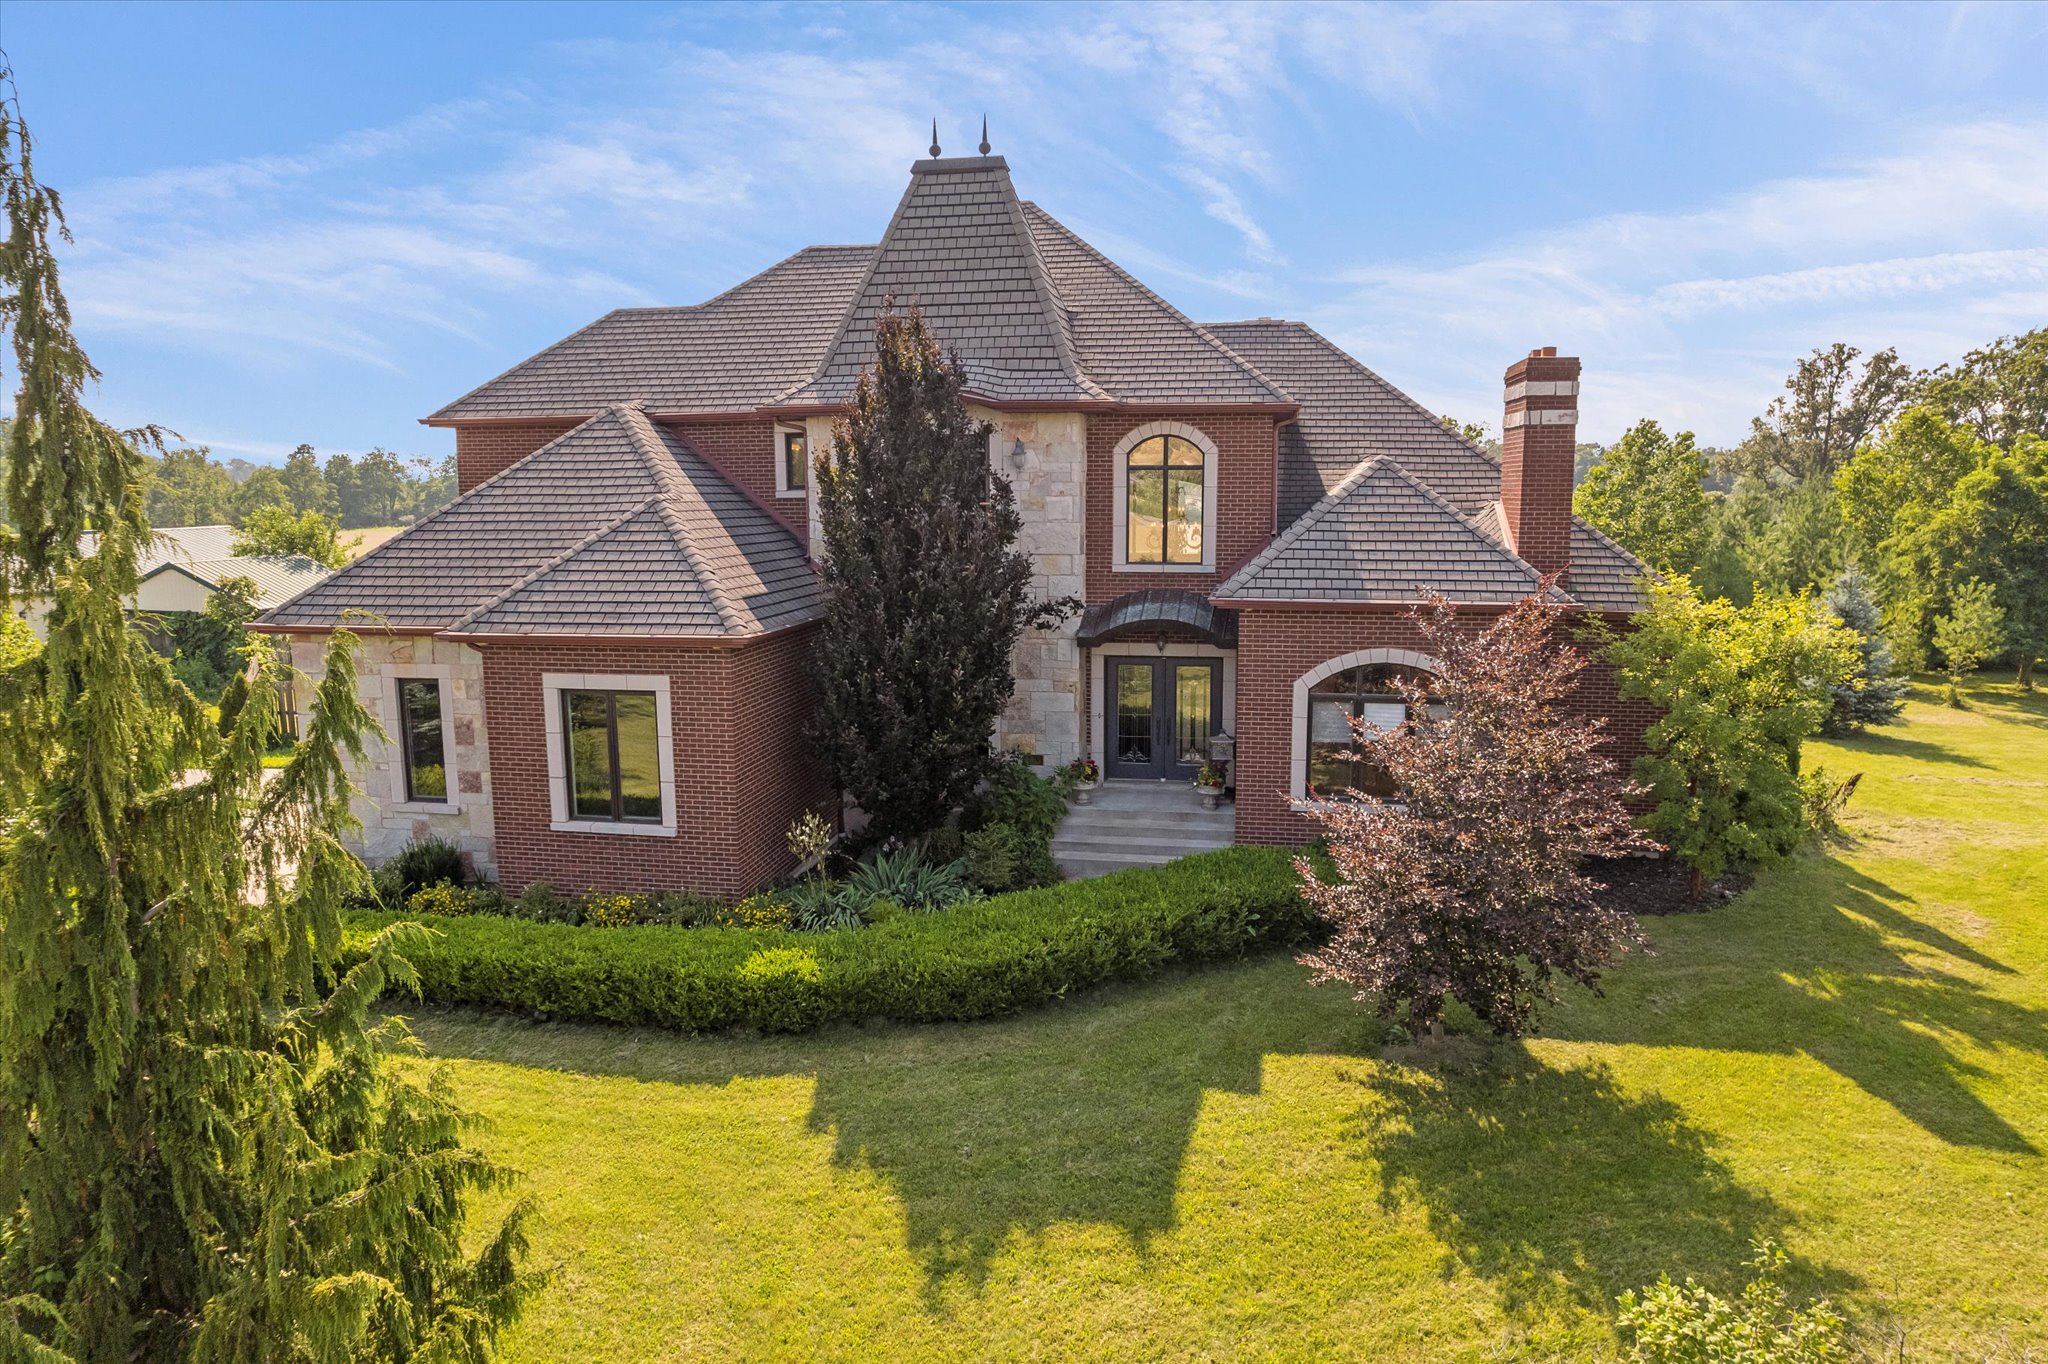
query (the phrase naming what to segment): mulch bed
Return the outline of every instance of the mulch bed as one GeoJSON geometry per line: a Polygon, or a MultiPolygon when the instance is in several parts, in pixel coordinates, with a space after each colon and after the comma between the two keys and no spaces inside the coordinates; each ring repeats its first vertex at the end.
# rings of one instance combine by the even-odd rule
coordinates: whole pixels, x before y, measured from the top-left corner
{"type": "Polygon", "coordinates": [[[1600,896],[1603,903],[1639,916],[1703,913],[1721,905],[1743,892],[1754,878],[1749,872],[1731,873],[1710,884],[1698,901],[1690,897],[1688,871],[1682,863],[1670,857],[1649,858],[1623,857],[1590,860],[1586,872],[1608,888],[1600,896]]]}

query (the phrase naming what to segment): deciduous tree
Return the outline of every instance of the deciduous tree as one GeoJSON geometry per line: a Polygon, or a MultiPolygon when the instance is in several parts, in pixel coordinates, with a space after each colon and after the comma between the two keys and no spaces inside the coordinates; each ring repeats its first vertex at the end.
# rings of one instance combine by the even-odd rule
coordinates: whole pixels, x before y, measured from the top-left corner
{"type": "Polygon", "coordinates": [[[467,1120],[441,1080],[389,1063],[412,1045],[402,1024],[368,1016],[383,985],[411,976],[399,952],[418,928],[383,932],[354,967],[339,970],[339,906],[363,870],[340,846],[352,791],[342,761],[373,725],[357,696],[350,638],[336,632],[302,743],[273,783],[263,782],[262,755],[275,730],[276,663],[259,650],[210,715],[128,625],[125,605],[138,586],[152,430],[116,432],[87,411],[81,394],[98,375],[73,338],[50,239],[64,230],[58,199],[34,179],[29,139],[11,98],[0,101],[0,190],[7,226],[0,252],[0,314],[19,386],[4,464],[15,528],[0,536],[0,610],[21,597],[50,602],[46,647],[0,672],[0,1083],[0,1357],[46,1361],[482,1360],[521,1298],[519,1215],[466,1255],[463,1217],[470,1192],[502,1183],[504,1173],[461,1139],[467,1120]]]}
{"type": "Polygon", "coordinates": [[[1804,826],[1798,777],[1800,748],[1833,711],[1835,688],[1849,683],[1858,665],[1857,637],[1812,596],[1761,594],[1746,606],[1702,597],[1683,579],[1651,585],[1649,607],[1607,649],[1621,670],[1621,694],[1656,704],[1662,717],[1645,732],[1646,754],[1636,762],[1635,774],[1655,799],[1645,827],[1690,866],[1695,897],[1732,863],[1761,863],[1796,847],[1804,826]]]}
{"type": "Polygon", "coordinates": [[[964,373],[943,355],[918,312],[885,311],[875,322],[876,362],[860,380],[851,413],[834,424],[834,448],[816,467],[827,609],[815,655],[823,700],[809,731],[835,777],[883,833],[916,835],[938,826],[992,769],[994,724],[1014,691],[1011,652],[1023,629],[1054,625],[1073,604],[1033,599],[1030,560],[1015,545],[1021,526],[1010,484],[990,466],[990,426],[972,420],[961,396],[964,373]]]}
{"type": "Polygon", "coordinates": [[[1786,393],[1772,401],[1763,415],[1752,422],[1752,434],[1731,457],[1739,472],[1764,475],[1776,470],[1799,482],[1827,477],[1854,456],[1863,441],[1904,405],[1910,393],[1912,373],[1890,348],[1871,355],[1858,375],[1855,364],[1860,350],[1838,342],[1798,361],[1785,384],[1786,393]]]}
{"type": "Polygon", "coordinates": [[[1974,578],[1958,585],[1952,590],[1949,613],[1936,619],[1933,642],[1943,656],[1947,678],[1947,701],[1951,706],[1962,707],[1961,683],[1987,659],[1995,655],[2005,646],[2006,626],[2004,613],[1997,603],[1992,585],[1974,578]]]}
{"type": "Polygon", "coordinates": [[[336,522],[316,511],[309,510],[294,516],[290,509],[282,506],[268,506],[252,512],[230,542],[235,555],[272,556],[305,556],[329,568],[340,568],[348,562],[359,537],[353,537],[346,543],[341,542],[336,522]]]}
{"type": "Polygon", "coordinates": [[[1689,573],[1699,565],[1709,535],[1710,508],[1704,485],[1708,468],[1689,431],[1668,437],[1656,421],[1645,419],[1604,452],[1602,460],[1590,468],[1574,492],[1574,512],[1662,573],[1689,573]]]}
{"type": "Polygon", "coordinates": [[[1447,999],[1461,1000],[1500,1034],[1520,1035],[1556,975],[1591,987],[1613,953],[1637,937],[1632,917],[1603,903],[1583,860],[1653,847],[1634,829],[1624,802],[1628,789],[1602,751],[1602,723],[1566,708],[1586,659],[1558,636],[1559,604],[1534,595],[1481,631],[1464,626],[1451,603],[1434,596],[1414,616],[1438,672],[1427,684],[1399,682],[1412,718],[1388,733],[1361,734],[1399,793],[1388,802],[1369,797],[1321,806],[1314,813],[1328,838],[1336,878],[1321,881],[1308,858],[1295,861],[1305,894],[1333,929],[1329,943],[1302,958],[1319,982],[1342,981],[1389,1018],[1404,1012],[1414,1030],[1437,1026],[1447,999]]]}

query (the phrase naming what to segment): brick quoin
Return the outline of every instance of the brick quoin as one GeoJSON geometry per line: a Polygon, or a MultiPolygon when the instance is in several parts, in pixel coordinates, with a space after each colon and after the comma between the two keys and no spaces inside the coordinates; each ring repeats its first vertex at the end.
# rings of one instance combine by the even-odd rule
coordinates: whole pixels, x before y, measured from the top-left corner
{"type": "Polygon", "coordinates": [[[1274,529],[1277,424],[1272,416],[1259,414],[1204,414],[1196,412],[1178,415],[1089,414],[1087,428],[1085,600],[1094,604],[1136,590],[1163,589],[1207,592],[1271,540],[1274,529]],[[1215,572],[1113,572],[1117,443],[1134,428],[1163,420],[1177,422],[1204,432],[1217,446],[1216,501],[1204,532],[1215,537],[1215,572]]]}
{"type": "Polygon", "coordinates": [[[835,819],[837,804],[824,771],[801,737],[817,698],[806,662],[817,628],[811,625],[733,644],[659,643],[597,638],[556,643],[488,642],[481,645],[499,876],[509,892],[543,881],[563,891],[677,889],[734,900],[789,873],[795,864],[784,842],[787,826],[807,810],[835,819]],[[544,673],[668,674],[678,830],[675,838],[553,831],[546,750],[544,673]]]}
{"type": "Polygon", "coordinates": [[[1504,377],[1505,393],[1501,487],[1502,512],[1509,540],[1519,556],[1545,574],[1569,568],[1571,510],[1580,364],[1576,357],[1560,357],[1548,346],[1509,366],[1504,377]]]}
{"type": "MultiPolygon", "coordinates": [[[[1293,687],[1296,680],[1331,659],[1371,647],[1425,651],[1421,634],[1405,607],[1373,605],[1352,607],[1259,606],[1239,610],[1235,835],[1237,842],[1296,846],[1319,831],[1313,820],[1289,807],[1289,790],[1293,732],[1293,687]]],[[[1615,669],[1596,659],[1583,672],[1570,708],[1578,714],[1606,717],[1607,749],[1624,774],[1643,749],[1642,736],[1658,714],[1648,703],[1619,699],[1615,669]]],[[[1499,616],[1499,608],[1464,607],[1458,612],[1461,626],[1477,632],[1499,616]]]]}

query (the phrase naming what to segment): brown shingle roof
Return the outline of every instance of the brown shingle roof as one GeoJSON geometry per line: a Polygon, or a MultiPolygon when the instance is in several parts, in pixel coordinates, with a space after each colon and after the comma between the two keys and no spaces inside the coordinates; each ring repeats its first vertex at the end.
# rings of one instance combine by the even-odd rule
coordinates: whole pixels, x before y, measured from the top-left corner
{"type": "Polygon", "coordinates": [[[942,347],[957,353],[966,370],[970,392],[990,399],[1014,401],[1101,401],[1108,396],[1081,373],[1074,359],[1072,336],[1062,303],[1034,248],[1005,161],[999,156],[917,161],[908,186],[874,256],[870,270],[840,325],[834,343],[813,376],[784,395],[786,403],[842,403],[850,399],[861,370],[874,362],[873,323],[891,297],[898,307],[917,306],[942,347]]]}
{"type": "Polygon", "coordinates": [[[1520,599],[1538,588],[1538,573],[1391,459],[1366,461],[1262,551],[1214,591],[1219,601],[1318,600],[1357,602],[1413,602],[1422,588],[1437,591],[1453,601],[1503,603],[1520,599]]]}
{"type": "Polygon", "coordinates": [[[614,311],[436,412],[429,420],[588,415],[616,402],[641,401],[657,412],[748,411],[768,401],[814,372],[876,250],[871,246],[826,246],[808,248],[704,303],[686,307],[631,308],[614,311]]]}
{"type": "Polygon", "coordinates": [[[802,546],[793,535],[639,407],[618,405],[603,412],[259,620],[266,628],[325,627],[348,623],[345,612],[370,612],[392,628],[486,634],[649,634],[723,636],[757,634],[809,618],[819,610],[819,588],[802,546]]]}
{"type": "Polygon", "coordinates": [[[1281,432],[1281,516],[1298,516],[1369,458],[1391,457],[1468,516],[1498,497],[1499,467],[1496,461],[1413,400],[1304,323],[1260,318],[1254,321],[1203,325],[1205,331],[1223,341],[1302,404],[1297,420],[1281,432]]]}

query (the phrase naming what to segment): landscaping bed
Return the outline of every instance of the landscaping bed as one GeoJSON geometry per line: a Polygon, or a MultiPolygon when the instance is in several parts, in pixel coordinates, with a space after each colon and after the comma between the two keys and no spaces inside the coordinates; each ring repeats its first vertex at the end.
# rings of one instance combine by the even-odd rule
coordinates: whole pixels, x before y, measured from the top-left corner
{"type": "MultiPolygon", "coordinates": [[[[1233,848],[1082,882],[999,895],[933,913],[900,915],[859,928],[820,933],[744,927],[584,927],[489,915],[424,916],[435,932],[427,944],[407,950],[428,1001],[484,1005],[568,1019],[705,1031],[741,1027],[784,1033],[867,1019],[918,1022],[983,1018],[1037,1005],[1101,982],[1146,978],[1179,963],[1209,961],[1309,938],[1316,923],[1298,893],[1287,851],[1263,848],[1233,848]]],[[[366,909],[348,914],[344,956],[353,961],[371,934],[395,921],[423,916],[366,909]]]]}

